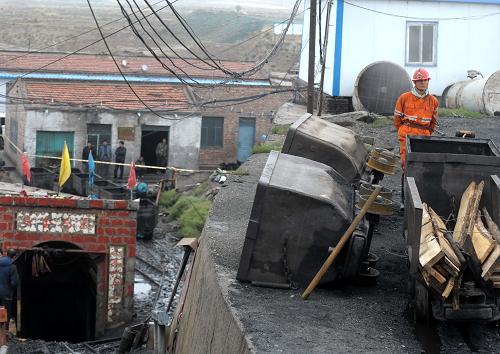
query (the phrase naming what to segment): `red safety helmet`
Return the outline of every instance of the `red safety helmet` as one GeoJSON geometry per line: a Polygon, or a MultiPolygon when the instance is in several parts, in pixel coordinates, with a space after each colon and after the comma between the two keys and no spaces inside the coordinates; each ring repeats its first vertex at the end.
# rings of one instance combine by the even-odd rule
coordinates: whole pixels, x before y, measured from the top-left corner
{"type": "Polygon", "coordinates": [[[419,68],[414,72],[413,76],[412,81],[426,80],[430,80],[431,78],[427,70],[423,68],[419,68]]]}

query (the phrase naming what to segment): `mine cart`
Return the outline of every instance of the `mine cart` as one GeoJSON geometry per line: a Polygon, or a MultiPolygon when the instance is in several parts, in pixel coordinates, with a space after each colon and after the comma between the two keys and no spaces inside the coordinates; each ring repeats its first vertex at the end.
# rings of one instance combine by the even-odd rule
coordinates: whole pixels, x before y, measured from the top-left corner
{"type": "Polygon", "coordinates": [[[362,138],[349,129],[329,122],[309,114],[305,114],[292,125],[287,134],[282,150],[283,153],[302,157],[322,163],[331,167],[349,182],[354,181],[358,181],[362,176],[366,166],[366,162],[369,152],[364,143],[362,138]]]}
{"type": "MultiPolygon", "coordinates": [[[[354,218],[354,192],[351,185],[338,173],[327,165],[301,157],[281,153],[273,151],[270,155],[258,184],[238,270],[237,279],[254,285],[274,287],[305,287],[315,274],[354,218]]],[[[367,254],[367,225],[361,225],[354,233],[349,243],[343,250],[335,266],[326,273],[322,280],[323,284],[333,281],[340,277],[346,279],[357,278],[363,257],[367,254]]]]}
{"type": "Polygon", "coordinates": [[[404,229],[408,250],[410,275],[409,280],[411,298],[415,301],[415,312],[417,320],[428,320],[434,318],[444,321],[494,321],[500,318],[500,241],[496,227],[500,222],[500,152],[490,140],[408,136],[407,141],[407,155],[405,181],[405,212],[404,229]],[[470,225],[465,227],[466,219],[470,225]]]}

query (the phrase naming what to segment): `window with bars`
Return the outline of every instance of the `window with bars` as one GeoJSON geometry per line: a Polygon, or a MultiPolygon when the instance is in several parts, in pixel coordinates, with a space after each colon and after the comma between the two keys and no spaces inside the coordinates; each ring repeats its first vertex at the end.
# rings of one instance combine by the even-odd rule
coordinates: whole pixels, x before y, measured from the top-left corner
{"type": "Polygon", "coordinates": [[[223,147],[223,135],[224,117],[202,117],[201,138],[201,148],[208,148],[212,147],[216,147],[214,148],[223,147]]]}
{"type": "Polygon", "coordinates": [[[436,65],[437,30],[437,23],[423,22],[407,22],[406,60],[406,64],[415,64],[436,65]]]}

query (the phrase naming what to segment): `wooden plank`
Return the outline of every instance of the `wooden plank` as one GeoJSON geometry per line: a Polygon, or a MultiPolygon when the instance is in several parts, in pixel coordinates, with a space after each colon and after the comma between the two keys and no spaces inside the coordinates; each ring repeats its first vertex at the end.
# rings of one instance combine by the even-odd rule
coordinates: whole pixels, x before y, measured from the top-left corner
{"type": "Polygon", "coordinates": [[[497,244],[491,237],[488,231],[483,227],[481,223],[476,222],[471,236],[473,248],[481,264],[483,264],[494,249],[497,244]]]}
{"type": "Polygon", "coordinates": [[[445,256],[442,262],[441,261],[441,266],[449,273],[453,276],[456,277],[460,274],[460,269],[455,266],[451,260],[445,256]]]}
{"type": "Polygon", "coordinates": [[[493,273],[489,276],[488,276],[487,280],[489,280],[493,282],[500,282],[500,273],[493,273]]]}
{"type": "Polygon", "coordinates": [[[441,261],[432,266],[436,270],[446,278],[450,278],[451,276],[449,272],[445,270],[445,268],[441,266],[442,261],[441,261]]]}
{"type": "Polygon", "coordinates": [[[446,231],[446,226],[444,222],[430,206],[429,209],[429,213],[434,226],[435,226],[434,231],[436,235],[443,252],[459,269],[461,265],[460,261],[452,247],[444,235],[444,231],[446,231]]]}
{"type": "Polygon", "coordinates": [[[441,259],[445,255],[442,251],[438,241],[434,235],[434,231],[431,220],[427,205],[424,202],[423,207],[422,222],[420,244],[419,257],[420,265],[425,268],[431,267],[441,259]]]}
{"type": "Polygon", "coordinates": [[[485,207],[484,206],[482,210],[485,218],[488,229],[488,230],[493,237],[500,245],[500,231],[498,227],[492,219],[490,215],[485,207]]]}
{"type": "Polygon", "coordinates": [[[486,260],[482,266],[483,271],[481,277],[485,278],[492,273],[496,267],[496,264],[500,256],[500,245],[497,244],[494,250],[486,260]]]}
{"type": "Polygon", "coordinates": [[[472,207],[468,216],[468,224],[467,231],[465,237],[472,235],[473,230],[476,223],[477,216],[478,214],[479,204],[481,199],[485,184],[482,180],[478,185],[474,194],[472,207]]]}
{"type": "Polygon", "coordinates": [[[442,294],[443,299],[447,299],[451,293],[455,285],[456,278],[453,278],[453,277],[449,279],[447,284],[442,294]]]}
{"type": "Polygon", "coordinates": [[[476,190],[476,184],[473,180],[467,188],[463,194],[461,198],[459,210],[457,217],[457,222],[454,229],[453,235],[453,239],[461,246],[465,243],[465,239],[468,226],[467,222],[471,210],[474,203],[474,197],[476,190]]]}
{"type": "Polygon", "coordinates": [[[441,274],[438,271],[431,267],[430,267],[425,270],[429,273],[429,274],[441,284],[445,284],[447,281],[447,279],[441,274]]]}

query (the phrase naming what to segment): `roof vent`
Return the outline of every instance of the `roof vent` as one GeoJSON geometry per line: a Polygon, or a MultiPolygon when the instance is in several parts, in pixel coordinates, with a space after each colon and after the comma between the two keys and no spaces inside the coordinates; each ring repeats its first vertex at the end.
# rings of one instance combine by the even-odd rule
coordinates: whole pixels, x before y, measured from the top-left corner
{"type": "Polygon", "coordinates": [[[148,70],[148,66],[145,64],[143,64],[141,68],[143,72],[149,71],[148,70]]]}
{"type": "Polygon", "coordinates": [[[126,59],[123,59],[121,62],[122,67],[127,67],[128,63],[126,59]]]}

